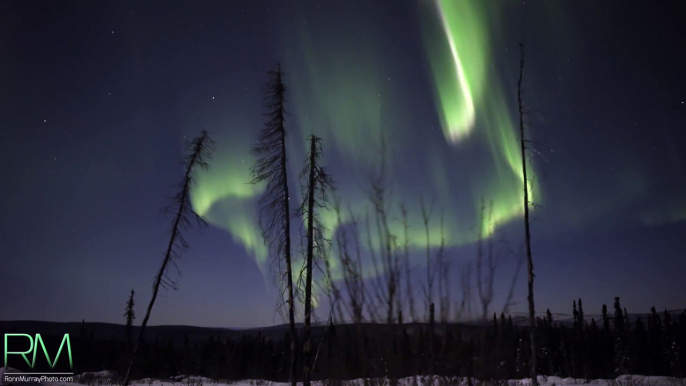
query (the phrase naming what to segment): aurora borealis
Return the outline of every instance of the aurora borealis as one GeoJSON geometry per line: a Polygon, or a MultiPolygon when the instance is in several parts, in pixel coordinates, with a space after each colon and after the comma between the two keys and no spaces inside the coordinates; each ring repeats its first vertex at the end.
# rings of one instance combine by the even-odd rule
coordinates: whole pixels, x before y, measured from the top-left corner
{"type": "MultiPolygon", "coordinates": [[[[477,238],[481,198],[493,201],[493,224],[505,224],[521,213],[521,161],[510,110],[500,94],[500,80],[486,81],[488,50],[486,12],[477,2],[437,2],[436,15],[425,15],[426,28],[441,26],[443,41],[435,36],[427,36],[430,65],[434,74],[436,101],[447,146],[442,152],[444,157],[454,157],[457,163],[464,164],[467,159],[457,145],[476,124],[476,111],[480,112],[479,131],[471,140],[484,147],[478,151],[491,155],[487,176],[475,176],[473,172],[456,173],[440,161],[430,160],[427,167],[433,171],[423,183],[429,187],[409,194],[400,194],[395,201],[408,205],[423,196],[432,197],[445,213],[447,246],[458,246],[474,242],[477,238]],[[457,208],[451,208],[451,197],[458,196],[457,186],[450,181],[454,175],[470,177],[468,200],[472,205],[458,215],[457,208]],[[462,65],[456,50],[463,46],[470,61],[462,65]],[[477,49],[467,37],[480,34],[482,38],[477,49]],[[463,25],[463,31],[457,31],[450,25],[463,25]],[[454,9],[459,3],[467,6],[466,10],[454,9]],[[438,63],[447,56],[450,63],[438,63]],[[490,98],[483,96],[490,86],[490,98]]],[[[393,65],[374,50],[383,43],[383,30],[356,15],[348,18],[337,11],[338,19],[327,23],[327,27],[335,37],[323,39],[314,33],[318,26],[300,21],[282,26],[288,41],[294,40],[285,56],[285,68],[293,68],[290,97],[293,113],[290,153],[302,160],[306,143],[302,140],[309,132],[321,136],[343,165],[367,176],[380,163],[380,134],[392,137],[393,150],[401,153],[405,142],[414,140],[407,133],[412,129],[401,123],[405,118],[392,113],[396,109],[404,109],[404,103],[397,95],[403,92],[397,85],[388,83],[395,77],[406,78],[408,74],[393,72],[393,65]],[[390,71],[393,76],[379,77],[382,71],[390,71]],[[309,63],[304,69],[294,63],[309,63]]],[[[249,179],[245,159],[253,160],[247,153],[224,162],[224,154],[232,153],[236,140],[229,139],[230,146],[219,150],[222,168],[213,170],[201,178],[193,197],[195,207],[215,225],[226,229],[255,256],[259,263],[264,263],[268,253],[260,244],[260,235],[252,216],[244,213],[244,208],[252,206],[262,190],[244,183],[249,179]],[[236,210],[224,211],[225,205],[236,210]]],[[[370,210],[363,193],[364,181],[342,178],[336,172],[338,193],[351,212],[344,211],[343,223],[351,214],[361,219],[370,210]]],[[[409,242],[416,247],[424,247],[423,228],[413,225],[409,242]]],[[[331,234],[335,233],[335,217],[331,211],[324,214],[324,221],[331,234]]],[[[418,207],[409,213],[412,224],[421,224],[418,207]]],[[[392,230],[395,235],[401,235],[400,223],[395,223],[392,230]]],[[[438,219],[434,218],[432,233],[439,234],[438,219]]],[[[404,192],[411,188],[399,183],[394,188],[404,192]]],[[[291,174],[297,176],[299,164],[291,165],[291,174]]],[[[395,160],[391,160],[391,173],[398,174],[395,160]]],[[[495,227],[487,225],[483,235],[488,235],[495,227]]],[[[438,246],[439,237],[434,237],[434,246],[438,246]]]]}
{"type": "MultiPolygon", "coordinates": [[[[2,227],[0,287],[8,300],[0,317],[7,319],[94,320],[116,322],[130,289],[146,295],[164,242],[167,220],[159,212],[178,181],[182,142],[206,128],[218,143],[209,171],[201,174],[192,194],[193,207],[211,226],[188,237],[192,248],[181,260],[181,291],[165,293],[151,324],[190,324],[212,326],[256,326],[281,322],[273,314],[274,289],[269,272],[269,252],[257,227],[256,204],[265,187],[250,184],[251,148],[263,124],[262,89],[268,70],[281,61],[288,85],[288,152],[292,200],[301,200],[298,182],[311,133],[322,138],[324,158],[342,203],[344,227],[353,216],[362,222],[371,209],[364,187],[380,166],[382,134],[387,148],[390,230],[401,238],[400,203],[407,207],[412,265],[419,281],[422,276],[425,242],[419,199],[435,203],[430,226],[432,251],[440,247],[440,213],[444,217],[447,254],[453,270],[473,258],[479,233],[508,244],[496,297],[508,286],[513,254],[521,247],[522,182],[515,85],[519,69],[519,41],[527,47],[524,96],[533,182],[529,188],[536,205],[532,226],[541,308],[565,312],[571,299],[581,296],[588,310],[617,295],[631,308],[684,307],[686,261],[683,257],[686,211],[685,180],[686,59],[679,49],[684,27],[669,21],[685,9],[679,4],[617,6],[618,2],[429,0],[375,1],[314,1],[238,0],[227,2],[125,2],[29,4],[13,1],[0,4],[3,52],[10,53],[0,60],[0,123],[4,184],[0,187],[2,227]],[[480,227],[481,201],[493,204],[493,224],[480,227]]],[[[321,213],[331,238],[337,235],[335,212],[321,213]]],[[[294,254],[299,257],[299,219],[294,219],[294,254]]]]}

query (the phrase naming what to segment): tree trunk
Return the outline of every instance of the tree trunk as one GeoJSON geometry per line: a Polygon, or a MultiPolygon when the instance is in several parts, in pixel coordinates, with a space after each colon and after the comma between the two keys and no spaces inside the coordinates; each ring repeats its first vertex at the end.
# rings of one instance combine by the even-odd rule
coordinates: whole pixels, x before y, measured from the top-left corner
{"type": "MultiPolygon", "coordinates": [[[[288,306],[289,320],[289,327],[291,338],[291,345],[290,354],[291,364],[290,377],[292,386],[296,386],[297,382],[296,357],[296,351],[297,339],[295,326],[294,309],[294,300],[293,283],[291,263],[290,217],[290,213],[288,187],[286,154],[285,141],[285,132],[282,137],[282,155],[281,166],[283,175],[284,203],[286,236],[285,241],[285,255],[287,275],[288,306]]],[[[282,123],[281,128],[283,130],[283,115],[281,118],[282,123]]]]}
{"type": "Polygon", "coordinates": [[[173,223],[171,235],[163,262],[154,281],[152,296],[146,311],[146,314],[142,322],[139,336],[130,361],[124,381],[124,386],[128,386],[134,363],[140,346],[144,343],[145,331],[150,315],[158,294],[161,283],[167,267],[172,258],[172,255],[176,239],[179,234],[179,227],[181,223],[186,206],[192,178],[193,169],[199,156],[198,148],[200,149],[204,141],[208,138],[206,132],[199,140],[199,145],[193,153],[190,159],[185,173],[183,189],[179,199],[179,207],[173,223]]]}
{"type": "Polygon", "coordinates": [[[311,342],[311,323],[312,297],[312,283],[313,265],[314,243],[314,220],[315,188],[316,183],[315,178],[316,153],[316,137],[312,136],[311,140],[310,159],[308,208],[307,219],[307,250],[305,300],[305,314],[303,346],[303,386],[310,386],[310,379],[311,375],[310,370],[311,342]]]}
{"type": "Polygon", "coordinates": [[[518,84],[518,103],[520,131],[520,139],[522,162],[522,168],[524,183],[524,215],[525,237],[528,272],[528,297],[531,347],[531,386],[538,386],[537,379],[537,356],[536,333],[535,307],[534,304],[534,272],[531,248],[529,218],[529,203],[528,184],[526,162],[526,150],[524,132],[522,97],[522,85],[524,62],[524,52],[523,45],[520,44],[521,57],[520,62],[520,74],[518,84]]]}

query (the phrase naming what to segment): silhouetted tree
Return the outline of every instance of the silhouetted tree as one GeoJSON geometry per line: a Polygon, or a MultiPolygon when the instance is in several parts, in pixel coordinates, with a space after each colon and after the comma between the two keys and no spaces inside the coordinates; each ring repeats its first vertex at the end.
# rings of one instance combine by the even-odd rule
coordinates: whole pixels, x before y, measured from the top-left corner
{"type": "Polygon", "coordinates": [[[529,215],[529,181],[527,175],[526,150],[526,141],[525,136],[523,115],[522,86],[524,66],[524,49],[522,44],[520,44],[521,57],[520,62],[520,74],[518,82],[518,103],[520,134],[520,143],[522,162],[523,185],[524,195],[524,213],[525,235],[528,275],[528,294],[530,339],[531,357],[531,382],[532,386],[538,386],[537,377],[537,357],[536,334],[535,306],[534,301],[534,269],[531,249],[529,215]]]}
{"type": "Polygon", "coordinates": [[[405,276],[406,299],[408,304],[411,321],[416,322],[417,320],[414,302],[414,294],[412,289],[412,285],[409,252],[409,228],[407,210],[405,206],[401,203],[400,209],[403,227],[403,261],[405,276]]]}
{"type": "Polygon", "coordinates": [[[625,324],[626,317],[620,305],[620,298],[615,296],[614,309],[614,320],[613,318],[615,337],[615,372],[619,375],[629,373],[631,364],[628,347],[628,343],[627,330],[625,324]]]}
{"type": "Polygon", "coordinates": [[[427,207],[422,196],[420,202],[421,213],[425,231],[426,251],[426,286],[424,290],[425,292],[425,317],[429,317],[429,309],[433,303],[433,293],[434,271],[432,259],[430,237],[430,229],[429,224],[435,203],[432,199],[431,205],[427,207]]]}
{"type": "Polygon", "coordinates": [[[267,183],[264,195],[260,198],[259,222],[265,242],[274,252],[274,263],[276,279],[280,289],[279,294],[280,298],[279,311],[284,304],[283,299],[285,293],[291,340],[291,365],[290,380],[292,385],[296,386],[296,353],[295,304],[291,252],[290,223],[291,214],[290,209],[290,198],[288,182],[286,142],[286,111],[285,107],[287,90],[283,81],[284,76],[279,63],[277,68],[268,72],[269,80],[266,86],[266,96],[265,100],[267,121],[265,126],[262,130],[257,144],[253,147],[252,151],[258,158],[252,169],[252,183],[267,183]]]}
{"type": "Polygon", "coordinates": [[[366,224],[368,251],[374,271],[372,283],[374,297],[370,297],[371,304],[368,310],[372,319],[376,319],[376,308],[381,310],[385,307],[387,324],[392,324],[396,314],[394,309],[397,305],[401,291],[399,289],[401,276],[400,255],[394,248],[397,244],[395,235],[390,232],[388,208],[391,207],[388,190],[391,186],[391,182],[388,176],[387,163],[387,149],[383,133],[380,137],[380,160],[378,168],[368,175],[367,196],[372,206],[374,223],[376,230],[378,245],[374,245],[372,235],[374,231],[370,222],[368,213],[366,217],[366,224]]]}
{"type": "Polygon", "coordinates": [[[131,290],[130,296],[127,303],[124,315],[126,319],[126,337],[127,349],[130,349],[132,344],[132,330],[133,322],[135,318],[134,305],[135,305],[134,300],[134,290],[131,290]]]}
{"type": "MultiPolygon", "coordinates": [[[[378,324],[340,324],[311,328],[311,336],[316,354],[312,363],[311,380],[326,379],[387,378],[392,386],[396,379],[414,375],[467,376],[496,381],[528,376],[531,358],[527,328],[513,326],[512,318],[502,315],[489,323],[476,325],[446,324],[443,333],[431,334],[431,323],[397,325],[391,328],[378,324]]],[[[263,379],[282,383],[289,379],[289,333],[275,335],[262,331],[243,332],[223,339],[217,336],[189,339],[183,336],[171,340],[153,336],[152,328],[147,328],[147,340],[139,349],[136,374],[153,378],[167,378],[178,373],[199,375],[215,379],[263,379]]],[[[612,347],[620,333],[609,324],[607,332],[593,319],[575,328],[565,321],[555,322],[552,313],[546,312],[546,317],[537,319],[539,352],[538,373],[563,377],[594,379],[616,377],[616,358],[603,348],[607,339],[612,347]]],[[[686,311],[675,317],[674,312],[648,314],[646,318],[636,316],[628,329],[623,308],[621,312],[631,373],[642,375],[677,376],[686,370],[681,349],[686,329],[686,311]],[[653,352],[662,353],[654,358],[653,352]]],[[[79,350],[78,372],[118,368],[125,348],[125,337],[108,334],[96,335],[92,331],[81,335],[86,343],[84,351],[79,350]]],[[[60,343],[44,336],[48,345],[60,343]]],[[[580,310],[577,300],[577,315],[580,310]]]]}
{"type": "MultiPolygon", "coordinates": [[[[327,190],[331,189],[331,179],[321,164],[322,151],[321,146],[321,139],[311,134],[310,138],[310,151],[302,175],[303,179],[307,176],[306,182],[302,184],[303,188],[303,201],[299,209],[299,213],[306,223],[306,262],[304,276],[305,284],[305,312],[303,346],[303,386],[310,386],[311,370],[311,352],[312,348],[311,335],[311,314],[313,306],[312,293],[313,269],[315,259],[320,260],[325,259],[326,246],[322,244],[330,242],[324,238],[322,231],[323,226],[319,217],[318,210],[328,208],[327,190]]],[[[302,271],[299,278],[303,279],[302,271]]]]}
{"type": "Polygon", "coordinates": [[[497,267],[497,260],[494,254],[492,236],[488,230],[492,229],[493,225],[492,219],[493,207],[492,200],[489,205],[488,217],[486,218],[484,201],[482,197],[481,202],[481,221],[477,245],[476,272],[476,281],[478,294],[482,307],[481,319],[486,322],[489,312],[489,307],[494,295],[494,289],[495,275],[497,267]],[[487,247],[486,270],[485,274],[482,273],[484,264],[484,256],[482,244],[484,238],[487,238],[487,247]]]}
{"type": "Polygon", "coordinates": [[[179,272],[175,261],[188,246],[182,232],[190,228],[194,219],[199,225],[206,225],[205,221],[193,211],[190,201],[190,191],[196,180],[196,172],[198,168],[206,169],[210,166],[207,162],[211,156],[214,142],[209,136],[206,130],[200,135],[187,144],[190,154],[185,157],[185,174],[180,191],[174,198],[172,204],[166,208],[166,212],[174,214],[169,242],[160,268],[154,280],[152,296],[142,323],[137,343],[133,351],[131,359],[124,381],[124,386],[128,385],[138,349],[144,341],[146,326],[159,291],[160,287],[166,288],[177,289],[176,279],[169,277],[169,270],[174,269],[179,272]]]}

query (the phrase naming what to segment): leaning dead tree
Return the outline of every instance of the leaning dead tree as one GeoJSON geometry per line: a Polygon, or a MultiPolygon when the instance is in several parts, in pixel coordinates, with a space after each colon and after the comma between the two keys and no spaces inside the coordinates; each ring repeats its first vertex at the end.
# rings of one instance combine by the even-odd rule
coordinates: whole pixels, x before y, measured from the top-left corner
{"type": "Polygon", "coordinates": [[[537,356],[536,333],[535,306],[534,301],[534,269],[532,257],[530,237],[529,208],[530,203],[529,198],[529,181],[527,175],[526,152],[526,145],[523,116],[522,88],[522,84],[524,68],[524,48],[520,42],[520,74],[518,82],[518,103],[520,134],[520,145],[521,149],[522,165],[524,197],[524,212],[525,240],[527,261],[528,273],[528,297],[531,349],[531,382],[532,386],[537,386],[537,356]]]}
{"type": "Polygon", "coordinates": [[[128,367],[124,382],[124,386],[128,385],[133,367],[137,354],[145,339],[145,329],[160,288],[166,288],[177,289],[177,281],[169,275],[171,269],[179,273],[176,262],[179,258],[181,253],[189,247],[183,236],[183,231],[190,229],[194,221],[200,225],[206,225],[205,221],[193,211],[190,201],[190,191],[195,182],[197,168],[205,169],[209,167],[208,163],[214,143],[205,130],[201,135],[190,142],[188,146],[191,153],[185,159],[186,168],[185,175],[180,191],[174,198],[172,203],[166,208],[165,212],[174,214],[170,238],[161,266],[154,280],[153,293],[144,318],[142,322],[137,342],[132,354],[131,360],[128,367]]]}
{"type": "MultiPolygon", "coordinates": [[[[311,351],[312,347],[311,338],[311,314],[313,306],[312,294],[313,268],[316,259],[321,261],[325,259],[326,248],[324,244],[328,243],[322,232],[324,228],[317,211],[328,208],[327,192],[331,189],[331,178],[321,166],[321,139],[311,134],[310,139],[310,152],[301,177],[307,176],[307,182],[303,183],[303,200],[298,212],[306,223],[306,260],[304,280],[305,290],[305,314],[302,358],[303,362],[303,386],[309,386],[311,377],[311,351]]],[[[302,281],[303,276],[301,271],[300,277],[302,281]]]]}
{"type": "Polygon", "coordinates": [[[288,184],[286,146],[285,112],[286,88],[283,82],[283,73],[278,63],[277,68],[268,72],[269,79],[267,84],[265,101],[267,122],[261,133],[257,144],[251,150],[258,158],[252,169],[252,183],[267,183],[265,191],[259,202],[259,222],[265,242],[274,253],[273,267],[275,271],[276,282],[279,287],[279,311],[284,305],[284,296],[287,310],[291,343],[290,350],[290,380],[292,385],[296,386],[296,341],[294,291],[292,269],[290,227],[290,198],[288,184]]]}

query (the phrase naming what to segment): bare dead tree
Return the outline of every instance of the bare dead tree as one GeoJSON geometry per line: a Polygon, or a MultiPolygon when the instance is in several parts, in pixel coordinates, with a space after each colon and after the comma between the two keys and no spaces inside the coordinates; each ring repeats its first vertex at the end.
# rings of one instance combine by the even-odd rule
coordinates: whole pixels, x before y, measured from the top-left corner
{"type": "Polygon", "coordinates": [[[286,297],[287,310],[291,343],[290,352],[291,365],[290,372],[290,381],[292,386],[296,386],[297,379],[296,362],[296,351],[297,341],[295,323],[295,304],[291,254],[290,219],[291,215],[287,168],[286,135],[285,125],[287,112],[285,108],[287,90],[283,81],[284,75],[278,63],[276,69],[268,72],[269,79],[266,85],[266,93],[265,102],[267,122],[260,134],[260,138],[252,151],[258,158],[252,169],[252,184],[267,182],[265,192],[259,202],[259,222],[265,242],[270,248],[274,256],[272,266],[279,291],[279,302],[277,308],[281,312],[286,297]]]}
{"type": "Polygon", "coordinates": [[[510,307],[516,304],[513,300],[514,296],[514,292],[525,257],[524,253],[515,253],[508,249],[509,254],[515,257],[516,261],[516,266],[510,284],[504,305],[501,313],[506,314],[506,315],[510,313],[510,307]]]}
{"type": "MultiPolygon", "coordinates": [[[[341,290],[334,279],[333,272],[331,268],[332,262],[332,253],[328,253],[324,261],[326,272],[326,285],[325,290],[330,304],[332,308],[331,313],[331,319],[337,322],[340,322],[344,320],[344,308],[346,313],[348,310],[348,305],[344,302],[342,300],[341,290]]],[[[340,257],[343,254],[343,246],[345,243],[347,249],[347,241],[343,239],[347,237],[346,230],[342,228],[340,210],[340,198],[334,194],[334,203],[333,207],[336,214],[337,223],[335,229],[337,229],[338,237],[334,237],[336,241],[336,251],[341,261],[344,259],[340,257]]]]}
{"type": "Polygon", "coordinates": [[[190,154],[185,157],[185,174],[180,191],[174,198],[171,204],[165,209],[166,213],[174,214],[170,237],[162,263],[158,272],[153,281],[153,293],[142,322],[137,342],[134,348],[124,381],[124,386],[128,385],[137,354],[145,339],[145,330],[160,288],[169,289],[177,289],[177,280],[169,276],[170,270],[175,270],[178,276],[179,271],[176,262],[180,257],[181,253],[189,247],[183,235],[184,231],[190,229],[193,221],[202,226],[206,224],[204,220],[193,211],[190,201],[190,191],[195,182],[197,168],[206,169],[210,166],[207,162],[210,158],[214,143],[205,130],[201,135],[187,144],[190,154]]]}
{"type": "Polygon", "coordinates": [[[367,240],[369,247],[369,251],[375,272],[375,278],[373,282],[376,300],[386,308],[386,324],[392,324],[395,316],[394,309],[397,305],[396,298],[399,292],[400,276],[400,254],[394,253],[393,246],[396,242],[396,237],[390,231],[388,223],[388,214],[390,206],[390,201],[388,191],[390,184],[387,175],[386,155],[387,151],[385,141],[382,134],[381,139],[381,160],[379,168],[375,173],[368,176],[367,196],[373,207],[375,231],[378,237],[378,246],[372,244],[372,231],[368,214],[366,221],[367,240]],[[379,253],[380,267],[374,250],[378,248],[379,253]]]}
{"type": "Polygon", "coordinates": [[[356,281],[355,288],[355,293],[360,295],[355,295],[358,300],[357,305],[354,309],[355,313],[355,319],[357,324],[361,323],[363,318],[365,308],[366,300],[370,298],[368,291],[368,287],[365,286],[365,282],[362,265],[362,259],[361,246],[358,221],[351,211],[353,210],[349,210],[351,222],[353,243],[354,247],[355,258],[354,263],[349,266],[355,267],[354,273],[354,277],[356,281]]]}
{"type": "Polygon", "coordinates": [[[537,377],[537,359],[536,330],[534,295],[534,268],[533,264],[530,238],[529,207],[530,203],[529,198],[528,186],[529,182],[527,175],[525,131],[523,117],[522,85],[524,68],[524,47],[520,42],[520,74],[518,82],[518,104],[520,135],[520,142],[522,162],[523,183],[524,197],[524,214],[525,236],[528,276],[528,297],[531,349],[531,382],[532,386],[538,386],[537,377]]]}
{"type": "Polygon", "coordinates": [[[428,318],[429,314],[429,309],[433,301],[433,292],[434,270],[431,256],[430,233],[429,224],[435,202],[433,199],[428,209],[425,203],[423,197],[420,197],[420,205],[423,222],[425,230],[426,242],[426,267],[427,281],[424,289],[425,295],[425,311],[428,318]]]}
{"type": "Polygon", "coordinates": [[[472,288],[471,279],[473,272],[471,262],[467,262],[461,266],[459,272],[460,278],[461,298],[459,307],[456,307],[456,320],[469,320],[471,317],[471,306],[472,300],[471,290],[472,288]]]}
{"type": "Polygon", "coordinates": [[[407,299],[411,320],[415,323],[417,320],[416,312],[414,302],[414,295],[412,285],[410,262],[409,255],[409,228],[407,210],[405,206],[401,203],[400,209],[403,227],[404,236],[403,245],[403,261],[404,265],[406,286],[405,285],[406,293],[406,301],[407,299]]]}
{"type": "Polygon", "coordinates": [[[376,322],[380,319],[378,313],[382,308],[386,301],[387,295],[385,284],[386,279],[383,274],[385,271],[378,261],[375,250],[377,245],[374,245],[372,237],[373,235],[368,212],[365,215],[365,227],[367,248],[372,264],[373,272],[373,276],[370,281],[371,291],[368,299],[369,303],[368,312],[369,321],[376,322]]]}
{"type": "Polygon", "coordinates": [[[494,293],[494,286],[495,276],[498,264],[498,260],[494,250],[493,240],[493,234],[486,234],[487,239],[486,268],[486,272],[484,274],[484,260],[482,248],[484,233],[484,225],[488,229],[492,229],[492,211],[493,205],[492,200],[489,205],[488,220],[484,216],[485,207],[482,198],[481,209],[481,227],[477,247],[478,248],[476,265],[477,285],[477,289],[482,308],[481,319],[485,321],[489,318],[489,307],[493,299],[494,293]]]}
{"type": "Polygon", "coordinates": [[[393,245],[396,244],[396,237],[390,233],[386,208],[386,200],[384,188],[379,185],[375,184],[371,186],[375,193],[372,200],[376,230],[379,240],[379,250],[382,267],[382,274],[380,278],[384,281],[384,289],[381,296],[386,309],[386,324],[392,324],[396,315],[394,310],[397,305],[396,299],[400,291],[399,287],[400,283],[400,262],[399,255],[394,252],[393,245]]]}
{"type": "Polygon", "coordinates": [[[333,279],[333,272],[331,268],[331,263],[327,253],[327,257],[324,261],[325,269],[326,280],[325,278],[325,284],[323,288],[327,296],[330,305],[338,304],[337,308],[332,306],[332,316],[333,320],[339,320],[343,314],[341,308],[342,306],[337,302],[341,300],[340,290],[333,279]]]}
{"type": "MultiPolygon", "coordinates": [[[[331,179],[321,164],[322,151],[321,146],[321,139],[311,134],[310,138],[310,149],[308,159],[302,173],[301,178],[307,176],[307,182],[302,184],[304,198],[298,212],[306,223],[306,266],[304,274],[305,288],[305,304],[303,348],[303,386],[310,386],[311,371],[311,314],[313,306],[312,295],[313,267],[316,260],[325,261],[326,247],[321,243],[327,243],[322,232],[323,225],[317,212],[321,209],[326,209],[328,205],[327,191],[331,189],[331,179]]],[[[301,271],[301,280],[303,276],[301,271]]]]}
{"type": "Polygon", "coordinates": [[[436,267],[438,271],[439,283],[440,318],[440,322],[444,323],[448,322],[450,311],[450,283],[449,279],[450,267],[449,263],[445,255],[445,240],[444,217],[444,212],[441,210],[440,223],[440,245],[436,257],[436,267]]]}
{"type": "MultiPolygon", "coordinates": [[[[366,295],[362,272],[361,253],[359,243],[359,232],[356,219],[352,212],[348,215],[350,216],[349,224],[343,225],[341,212],[342,212],[340,199],[336,197],[334,203],[334,208],[336,215],[338,233],[336,237],[337,254],[341,264],[341,268],[345,290],[347,294],[347,302],[340,301],[341,295],[340,289],[333,283],[332,288],[334,296],[337,306],[345,309],[345,312],[353,323],[358,324],[362,322],[366,295]],[[352,241],[353,247],[349,245],[352,241]]],[[[344,320],[343,312],[338,308],[338,321],[344,320]]]]}

